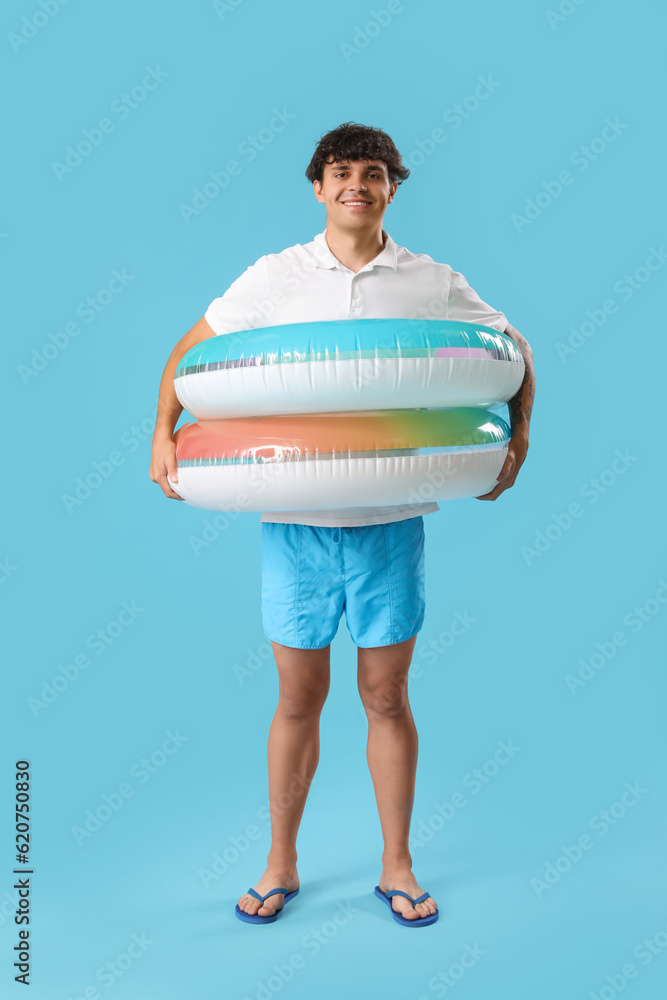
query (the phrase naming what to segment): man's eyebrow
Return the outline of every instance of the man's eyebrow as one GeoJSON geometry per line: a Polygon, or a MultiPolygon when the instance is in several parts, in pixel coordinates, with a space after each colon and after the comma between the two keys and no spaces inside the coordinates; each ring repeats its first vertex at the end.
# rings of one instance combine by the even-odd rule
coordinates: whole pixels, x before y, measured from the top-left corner
{"type": "MultiPolygon", "coordinates": [[[[341,167],[347,168],[349,162],[345,161],[337,161],[330,165],[330,169],[338,169],[341,167]]],[[[369,170],[382,170],[382,164],[370,164],[364,169],[369,170]]]]}

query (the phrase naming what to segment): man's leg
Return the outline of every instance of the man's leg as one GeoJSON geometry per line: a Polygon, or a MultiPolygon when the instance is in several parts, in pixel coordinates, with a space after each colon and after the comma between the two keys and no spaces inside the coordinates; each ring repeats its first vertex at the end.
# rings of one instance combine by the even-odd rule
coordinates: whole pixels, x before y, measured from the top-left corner
{"type": "MultiPolygon", "coordinates": [[[[261,896],[280,885],[291,892],[298,887],[296,839],[308,791],[319,761],[319,718],[329,690],[330,678],[330,646],[320,649],[304,649],[294,648],[271,641],[279,676],[279,700],[269,732],[268,749],[269,797],[271,817],[271,847],[267,859],[268,867],[254,888],[261,896]]],[[[246,893],[239,900],[239,908],[250,914],[271,915],[283,906],[284,894],[274,894],[261,906],[258,900],[246,893]]]]}
{"type": "MultiPolygon", "coordinates": [[[[412,860],[408,846],[410,825],[414,796],[418,746],[418,737],[408,698],[408,674],[417,635],[405,641],[387,646],[364,648],[358,647],[358,688],[367,714],[369,726],[367,749],[367,759],[373,782],[384,841],[383,867],[378,884],[381,890],[400,889],[415,898],[424,892],[412,873],[412,860]]],[[[395,895],[392,899],[392,908],[409,919],[417,919],[435,912],[437,903],[430,897],[415,907],[404,897],[395,895]]]]}

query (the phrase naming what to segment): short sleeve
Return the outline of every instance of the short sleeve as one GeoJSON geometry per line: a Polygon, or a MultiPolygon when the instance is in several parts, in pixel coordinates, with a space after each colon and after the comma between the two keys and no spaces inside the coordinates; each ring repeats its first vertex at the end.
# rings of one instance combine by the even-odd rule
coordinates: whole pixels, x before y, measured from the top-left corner
{"type": "Polygon", "coordinates": [[[228,334],[254,328],[261,324],[262,316],[259,308],[266,298],[266,258],[262,257],[256,263],[249,266],[228,288],[223,295],[213,300],[206,311],[204,318],[216,335],[228,334]]]}
{"type": "Polygon", "coordinates": [[[477,293],[468,283],[464,275],[459,272],[452,271],[448,304],[448,319],[481,324],[488,326],[501,332],[505,332],[508,322],[506,316],[482,300],[477,293]]]}

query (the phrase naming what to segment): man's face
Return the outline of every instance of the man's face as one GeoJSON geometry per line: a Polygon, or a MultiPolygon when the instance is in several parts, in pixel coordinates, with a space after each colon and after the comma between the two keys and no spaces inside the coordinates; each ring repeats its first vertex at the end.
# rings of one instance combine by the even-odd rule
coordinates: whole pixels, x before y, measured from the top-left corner
{"type": "Polygon", "coordinates": [[[387,206],[392,201],[398,185],[397,181],[390,185],[386,163],[380,160],[329,161],[324,168],[322,183],[314,181],[314,191],[318,201],[326,205],[327,218],[343,228],[358,230],[375,229],[380,225],[387,206]]]}

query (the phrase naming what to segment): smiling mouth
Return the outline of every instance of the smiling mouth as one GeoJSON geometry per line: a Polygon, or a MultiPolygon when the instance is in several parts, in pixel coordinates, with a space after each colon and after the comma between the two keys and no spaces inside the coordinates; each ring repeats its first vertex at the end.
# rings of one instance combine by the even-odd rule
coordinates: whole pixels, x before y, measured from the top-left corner
{"type": "Polygon", "coordinates": [[[347,207],[358,208],[364,208],[369,206],[371,202],[352,200],[344,201],[341,203],[347,207]]]}

